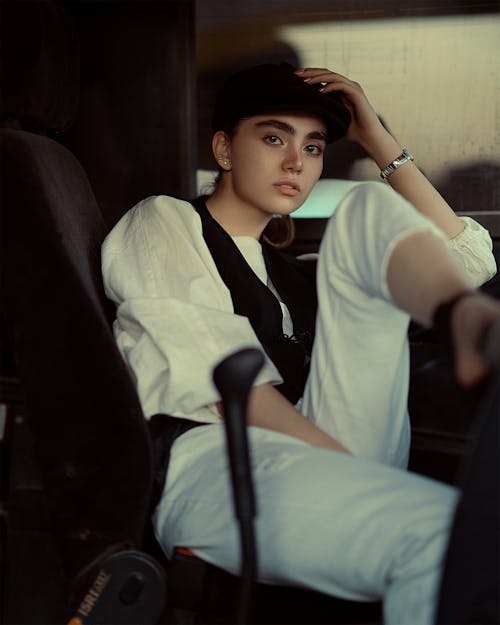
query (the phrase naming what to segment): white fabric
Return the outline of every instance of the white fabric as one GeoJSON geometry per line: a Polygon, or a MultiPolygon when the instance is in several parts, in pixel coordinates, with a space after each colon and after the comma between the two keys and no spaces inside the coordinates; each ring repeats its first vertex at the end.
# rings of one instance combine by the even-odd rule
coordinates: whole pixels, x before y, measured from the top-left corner
{"type": "Polygon", "coordinates": [[[349,193],[332,218],[323,237],[318,266],[318,291],[319,309],[311,367],[301,410],[321,428],[340,440],[356,455],[403,467],[407,465],[410,436],[407,402],[409,371],[408,342],[406,336],[410,316],[393,306],[386,280],[386,268],[389,256],[396,242],[417,230],[428,229],[442,237],[436,228],[390,189],[381,185],[365,185],[349,193]]]}
{"type": "MultiPolygon", "coordinates": [[[[117,343],[136,380],[138,394],[146,417],[161,413],[209,422],[220,422],[220,416],[212,406],[220,397],[210,376],[214,366],[226,356],[241,348],[251,346],[260,348],[260,344],[247,318],[234,314],[230,294],[219,274],[203,238],[200,217],[189,203],[163,196],[146,199],[125,214],[105,240],[102,251],[102,265],[106,293],[118,306],[114,330],[117,343]]],[[[282,381],[278,372],[266,355],[266,364],[257,379],[257,383],[282,381]]]]}
{"type": "MultiPolygon", "coordinates": [[[[454,489],[401,470],[311,446],[287,435],[251,426],[249,433],[257,505],[256,534],[258,554],[258,577],[260,581],[313,588],[337,597],[363,601],[384,599],[384,622],[388,625],[433,625],[435,600],[443,558],[456,501],[454,489]]],[[[216,424],[196,428],[179,437],[173,446],[165,490],[153,518],[156,535],[169,556],[177,545],[188,547],[202,558],[235,573],[239,571],[239,539],[234,517],[231,488],[223,427],[216,424]]]]}
{"type": "Polygon", "coordinates": [[[477,287],[484,283],[495,275],[497,270],[496,263],[492,251],[493,247],[492,240],[487,230],[480,224],[470,217],[466,216],[460,217],[464,224],[464,230],[455,237],[447,241],[449,248],[469,277],[473,286],[477,287]]]}
{"type": "MultiPolygon", "coordinates": [[[[408,380],[407,315],[393,307],[386,281],[386,266],[393,247],[403,237],[425,228],[442,237],[435,227],[399,196],[383,185],[366,183],[349,192],[333,216],[323,240],[318,270],[320,310],[311,371],[303,401],[304,413],[353,449],[358,458],[317,448],[280,433],[250,427],[251,451],[258,507],[257,538],[259,553],[259,580],[312,587],[336,596],[361,600],[384,598],[384,618],[386,625],[432,625],[443,555],[456,502],[455,490],[388,465],[405,466],[409,442],[406,394],[408,380]]],[[[103,263],[107,292],[119,305],[116,335],[120,348],[136,376],[145,413],[162,412],[204,419],[210,411],[202,403],[216,400],[209,373],[210,365],[238,346],[258,343],[247,323],[231,312],[231,303],[202,238],[199,218],[187,204],[167,198],[155,198],[139,205],[120,222],[103,247],[103,263]]],[[[239,543],[234,520],[223,429],[219,422],[189,431],[174,442],[164,491],[154,516],[155,532],[168,555],[175,546],[190,547],[201,557],[233,572],[239,569],[239,543]]],[[[276,378],[274,367],[268,363],[261,381],[276,378]]],[[[263,281],[267,280],[260,267],[256,268],[263,281]]]]}
{"type": "MultiPolygon", "coordinates": [[[[240,348],[248,346],[261,347],[247,319],[234,314],[230,295],[219,274],[203,238],[200,217],[189,203],[165,196],[147,198],[125,214],[106,239],[102,252],[104,281],[107,295],[119,306],[114,329],[117,343],[134,377],[145,416],[162,413],[208,422],[220,422],[220,417],[213,405],[220,398],[211,380],[211,370],[223,357],[240,348]]],[[[472,220],[466,220],[466,229],[449,243],[475,285],[485,281],[495,273],[495,263],[491,251],[491,240],[486,230],[472,220]]],[[[416,212],[398,195],[381,183],[362,183],[348,194],[343,203],[355,203],[357,194],[368,188],[370,193],[383,194],[389,203],[402,203],[412,214],[416,212]]],[[[264,260],[258,261],[258,242],[249,243],[246,236],[235,239],[250,263],[257,263],[261,278],[266,282],[264,260]]],[[[279,373],[266,356],[266,364],[256,382],[281,383],[279,373]]],[[[292,335],[291,321],[283,303],[284,332],[292,335]]],[[[389,224],[380,219],[374,226],[374,232],[383,231],[389,224]]]]}
{"type": "MultiPolygon", "coordinates": [[[[311,370],[304,399],[304,411],[322,427],[340,434],[358,456],[374,457],[383,462],[375,463],[316,448],[288,436],[259,428],[250,428],[250,442],[258,512],[256,527],[260,581],[310,587],[343,598],[363,601],[384,598],[385,623],[392,625],[431,625],[441,565],[456,500],[455,490],[385,465],[392,463],[405,465],[408,448],[408,427],[405,404],[408,373],[406,343],[408,316],[393,307],[385,280],[386,261],[395,242],[422,228],[434,230],[433,226],[391,191],[366,186],[351,193],[337,210],[325,234],[321,248],[318,281],[320,313],[311,370]],[[374,238],[374,226],[382,221],[386,227],[374,238]]],[[[232,510],[231,492],[222,426],[214,425],[190,431],[175,441],[163,496],[153,519],[158,539],[170,556],[175,546],[187,546],[201,557],[236,573],[239,565],[239,543],[232,510]]]]}

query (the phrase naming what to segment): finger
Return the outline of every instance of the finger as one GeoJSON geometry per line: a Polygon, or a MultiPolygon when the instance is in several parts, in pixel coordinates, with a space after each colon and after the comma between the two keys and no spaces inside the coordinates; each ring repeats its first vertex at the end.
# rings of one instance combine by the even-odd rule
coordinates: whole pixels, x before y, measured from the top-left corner
{"type": "Polygon", "coordinates": [[[303,75],[301,76],[305,82],[312,84],[322,83],[329,83],[342,80],[348,80],[340,75],[330,71],[326,71],[324,72],[318,72],[313,74],[303,75]]]}
{"type": "Polygon", "coordinates": [[[327,72],[325,73],[317,73],[312,76],[307,77],[301,76],[308,84],[322,85],[320,91],[327,93],[333,91],[342,91],[348,94],[354,95],[357,93],[362,93],[362,89],[359,84],[339,74],[332,72],[327,72]]]}
{"type": "Polygon", "coordinates": [[[330,83],[323,86],[318,90],[324,94],[335,93],[339,96],[343,103],[351,110],[356,106],[356,104],[363,95],[362,90],[355,85],[342,82],[338,82],[330,83]]]}
{"type": "Polygon", "coordinates": [[[341,75],[328,69],[320,68],[308,68],[306,69],[297,71],[296,74],[307,82],[315,83],[322,82],[330,82],[337,79],[346,78],[341,75]]]}
{"type": "MultiPolygon", "coordinates": [[[[344,93],[347,95],[354,95],[362,91],[354,84],[349,82],[339,81],[341,80],[327,83],[321,81],[323,85],[319,90],[323,93],[326,93],[334,91],[339,91],[344,93]]],[[[313,84],[312,82],[308,84],[313,84]]]]}
{"type": "Polygon", "coordinates": [[[296,70],[295,73],[298,74],[309,76],[310,75],[314,75],[320,73],[325,73],[330,71],[332,71],[326,68],[313,68],[309,67],[307,68],[301,68],[296,70]]]}
{"type": "Polygon", "coordinates": [[[302,68],[295,71],[295,73],[306,77],[310,76],[314,76],[320,74],[331,74],[339,76],[342,75],[327,68],[302,68]]]}

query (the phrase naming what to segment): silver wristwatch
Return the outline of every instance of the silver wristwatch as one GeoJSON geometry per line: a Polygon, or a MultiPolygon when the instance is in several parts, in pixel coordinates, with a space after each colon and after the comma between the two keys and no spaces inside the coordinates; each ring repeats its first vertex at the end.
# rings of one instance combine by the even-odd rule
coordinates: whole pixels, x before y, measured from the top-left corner
{"type": "Polygon", "coordinates": [[[414,159],[413,155],[404,148],[402,154],[400,155],[393,161],[384,169],[380,173],[380,177],[384,180],[388,178],[395,170],[405,163],[409,161],[413,161],[414,159]]]}

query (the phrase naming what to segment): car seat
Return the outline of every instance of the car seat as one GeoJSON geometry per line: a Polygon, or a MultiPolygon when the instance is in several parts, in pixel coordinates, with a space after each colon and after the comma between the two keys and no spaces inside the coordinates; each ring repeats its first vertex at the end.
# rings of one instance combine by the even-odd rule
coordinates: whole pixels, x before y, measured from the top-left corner
{"type": "MultiPolygon", "coordinates": [[[[179,551],[170,564],[152,538],[148,521],[154,475],[152,442],[129,372],[115,344],[111,327],[115,309],[105,297],[100,272],[100,246],[108,229],[85,172],[76,157],[56,139],[73,121],[78,105],[78,53],[66,13],[54,2],[24,3],[3,4],[4,52],[0,146],[2,173],[2,286],[3,319],[22,389],[23,407],[8,421],[7,456],[4,461],[8,474],[5,502],[3,616],[8,623],[64,622],[83,606],[79,619],[108,619],[114,623],[131,621],[144,623],[210,612],[214,618],[233,620],[225,588],[235,588],[240,580],[179,551]],[[191,571],[194,567],[205,580],[198,596],[191,571]],[[167,610],[158,616],[164,602],[167,610]]],[[[277,600],[281,617],[289,622],[282,604],[297,605],[290,597],[313,596],[317,607],[327,606],[330,620],[333,599],[299,590],[263,589],[266,603],[272,605],[271,594],[283,597],[277,600]]]]}

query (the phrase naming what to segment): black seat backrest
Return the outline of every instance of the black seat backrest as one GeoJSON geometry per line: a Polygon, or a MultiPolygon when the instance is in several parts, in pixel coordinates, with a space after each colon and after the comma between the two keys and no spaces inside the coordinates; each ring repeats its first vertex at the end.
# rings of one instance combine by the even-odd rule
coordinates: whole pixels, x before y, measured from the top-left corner
{"type": "Polygon", "coordinates": [[[113,542],[139,543],[149,508],[152,476],[149,435],[130,374],[117,348],[111,331],[112,307],[104,295],[100,272],[100,246],[107,230],[85,172],[73,154],[52,138],[73,125],[79,110],[80,71],[78,34],[69,15],[56,0],[33,2],[5,2],[2,6],[2,46],[0,118],[2,242],[1,246],[2,304],[8,335],[23,388],[40,471],[54,531],[69,577],[113,542]]]}
{"type": "Polygon", "coordinates": [[[149,439],[140,405],[128,370],[115,344],[110,325],[111,310],[104,295],[100,274],[100,246],[105,234],[104,222],[84,171],[71,153],[53,140],[19,130],[1,129],[0,134],[2,173],[2,294],[7,324],[26,398],[28,411],[55,532],[61,544],[63,558],[70,574],[110,543],[124,540],[132,543],[140,541],[149,504],[151,484],[151,460],[149,439]]]}

